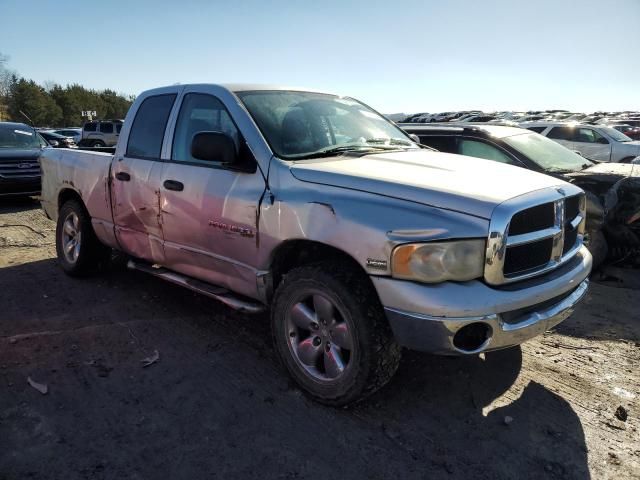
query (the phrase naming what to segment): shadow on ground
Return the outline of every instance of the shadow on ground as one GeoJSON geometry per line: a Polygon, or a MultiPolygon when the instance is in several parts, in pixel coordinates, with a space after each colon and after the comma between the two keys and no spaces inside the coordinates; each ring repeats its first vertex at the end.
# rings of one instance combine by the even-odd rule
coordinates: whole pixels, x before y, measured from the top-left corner
{"type": "Polygon", "coordinates": [[[37,197],[4,197],[0,196],[0,214],[9,213],[15,213],[30,210],[39,209],[40,205],[39,201],[37,197]]]}
{"type": "Polygon", "coordinates": [[[513,385],[523,364],[520,348],[487,354],[485,358],[442,358],[407,351],[396,378],[383,390],[355,408],[338,410],[322,407],[307,399],[292,385],[274,358],[266,316],[242,316],[213,301],[140,273],[113,270],[81,281],[66,277],[51,259],[0,269],[0,291],[3,299],[0,326],[0,479],[29,478],[395,478],[588,478],[584,432],[576,415],[564,400],[537,383],[529,383],[518,400],[483,415],[483,410],[513,385]],[[50,391],[44,396],[27,384],[27,377],[47,385],[50,391]],[[158,351],[159,361],[144,369],[140,361],[158,351]]]}

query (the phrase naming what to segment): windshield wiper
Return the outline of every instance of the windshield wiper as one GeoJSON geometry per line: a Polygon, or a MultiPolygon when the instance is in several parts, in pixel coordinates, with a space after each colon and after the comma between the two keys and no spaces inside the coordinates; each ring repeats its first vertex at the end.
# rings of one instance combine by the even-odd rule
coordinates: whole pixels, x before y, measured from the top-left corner
{"type": "Polygon", "coordinates": [[[309,154],[294,158],[292,160],[300,160],[318,158],[329,156],[337,155],[350,152],[370,153],[374,153],[377,151],[384,151],[397,150],[399,148],[385,145],[342,145],[313,152],[309,154]]]}
{"type": "Polygon", "coordinates": [[[413,143],[407,140],[400,138],[389,138],[384,137],[380,138],[374,138],[366,139],[365,142],[369,144],[373,143],[377,144],[400,145],[409,147],[413,145],[413,143]]]}

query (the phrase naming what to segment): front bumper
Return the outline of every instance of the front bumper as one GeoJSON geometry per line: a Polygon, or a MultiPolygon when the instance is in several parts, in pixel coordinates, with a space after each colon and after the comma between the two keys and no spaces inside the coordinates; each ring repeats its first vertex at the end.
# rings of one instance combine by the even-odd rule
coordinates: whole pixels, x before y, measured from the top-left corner
{"type": "Polygon", "coordinates": [[[0,197],[5,196],[32,195],[39,195],[41,192],[41,180],[39,175],[38,177],[12,178],[0,177],[0,197]]]}
{"type": "Polygon", "coordinates": [[[576,305],[586,294],[588,287],[588,276],[591,270],[591,256],[584,245],[575,257],[558,269],[540,277],[498,288],[489,286],[479,281],[459,283],[450,282],[434,285],[428,285],[396,280],[385,277],[371,277],[385,308],[385,312],[398,343],[407,348],[441,354],[469,354],[499,349],[517,345],[553,327],[571,315],[576,305]],[[473,342],[459,341],[470,331],[473,342]],[[478,331],[484,332],[484,338],[478,338],[478,331]]]}

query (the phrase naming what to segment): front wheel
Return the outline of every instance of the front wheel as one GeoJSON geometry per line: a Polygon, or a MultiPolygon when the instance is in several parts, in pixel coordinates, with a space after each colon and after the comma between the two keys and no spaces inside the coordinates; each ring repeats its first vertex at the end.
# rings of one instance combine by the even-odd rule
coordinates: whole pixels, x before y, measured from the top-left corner
{"type": "Polygon", "coordinates": [[[291,375],[302,389],[319,402],[334,406],[342,406],[363,398],[379,389],[390,380],[397,369],[400,359],[400,348],[395,341],[375,291],[361,272],[331,263],[323,263],[297,268],[287,274],[277,289],[272,310],[272,330],[276,349],[282,361],[291,375]]]}
{"type": "Polygon", "coordinates": [[[58,260],[64,271],[71,276],[79,276],[87,274],[96,269],[102,264],[108,261],[111,250],[100,243],[94,233],[90,218],[82,204],[76,200],[69,200],[62,205],[59,214],[56,229],[56,249],[58,260]]]}

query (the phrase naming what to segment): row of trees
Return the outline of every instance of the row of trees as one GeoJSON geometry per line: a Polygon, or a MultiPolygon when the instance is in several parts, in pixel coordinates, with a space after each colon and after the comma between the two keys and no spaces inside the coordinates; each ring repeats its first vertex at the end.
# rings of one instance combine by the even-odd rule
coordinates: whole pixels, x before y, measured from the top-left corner
{"type": "Polygon", "coordinates": [[[38,84],[32,80],[23,78],[7,67],[8,57],[0,55],[0,120],[26,122],[23,112],[33,121],[35,126],[57,127],[78,126],[82,124],[84,120],[81,115],[81,111],[96,110],[98,118],[110,119],[115,118],[123,118],[135,97],[122,95],[110,90],[97,91],[75,84],[64,86],[56,84],[49,84],[45,87],[38,84]]]}

